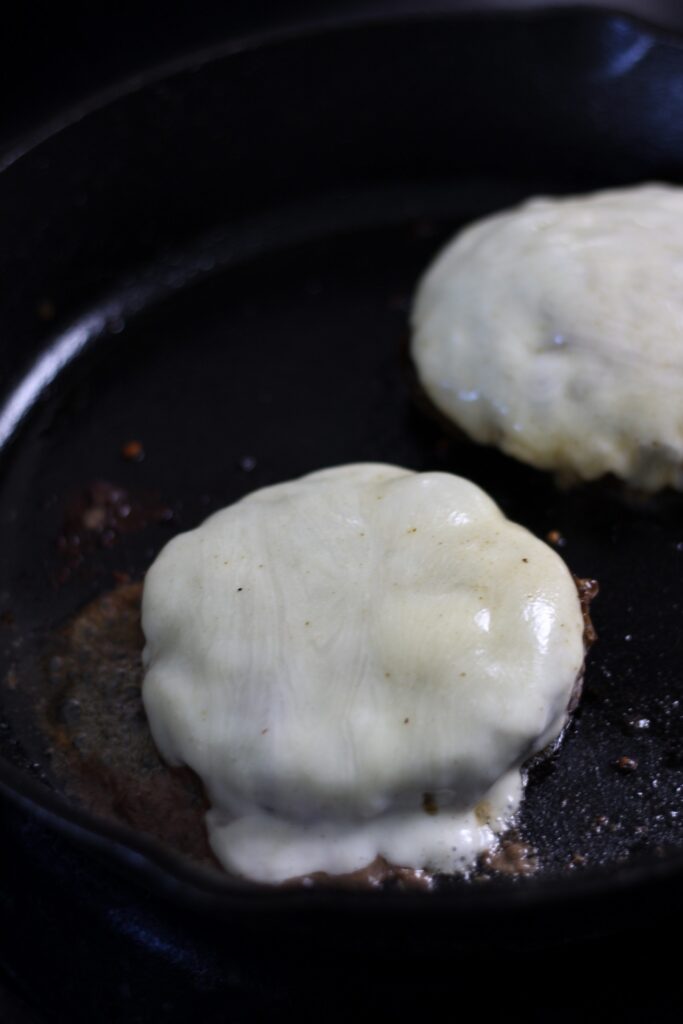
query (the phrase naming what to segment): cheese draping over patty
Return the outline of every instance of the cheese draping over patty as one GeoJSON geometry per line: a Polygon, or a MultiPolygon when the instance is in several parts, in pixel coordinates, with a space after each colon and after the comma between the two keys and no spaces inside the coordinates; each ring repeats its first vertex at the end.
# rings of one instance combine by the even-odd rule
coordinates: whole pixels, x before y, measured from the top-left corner
{"type": "Polygon", "coordinates": [[[419,284],[412,314],[412,352],[421,382],[435,406],[478,442],[498,445],[507,453],[540,468],[551,469],[569,479],[594,479],[610,472],[645,491],[670,486],[683,490],[683,189],[655,184],[558,199],[533,199],[514,209],[488,217],[467,227],[439,254],[419,284]]]}
{"type": "Polygon", "coordinates": [[[483,491],[467,480],[441,472],[416,473],[389,465],[357,464],[326,470],[254,492],[168,543],[149,570],[143,589],[144,702],[156,743],[169,762],[188,765],[200,775],[212,806],[207,819],[212,848],[226,869],[257,880],[275,882],[319,871],[335,874],[357,871],[381,855],[393,865],[449,872],[468,869],[510,822],[522,795],[521,763],[559,735],[584,658],[582,613],[574,581],[557,553],[509,520],[483,491]]]}

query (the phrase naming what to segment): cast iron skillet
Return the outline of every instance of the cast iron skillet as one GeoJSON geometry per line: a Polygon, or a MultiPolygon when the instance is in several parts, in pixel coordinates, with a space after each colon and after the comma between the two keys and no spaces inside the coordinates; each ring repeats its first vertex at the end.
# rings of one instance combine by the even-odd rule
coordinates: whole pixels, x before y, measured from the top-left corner
{"type": "MultiPolygon", "coordinates": [[[[455,439],[417,403],[405,351],[407,311],[416,279],[440,244],[465,222],[533,194],[572,192],[651,179],[683,182],[683,52],[680,43],[630,19],[584,11],[423,19],[346,24],[223,47],[153,73],[74,113],[7,156],[0,176],[2,317],[0,514],[5,545],[1,574],[3,709],[1,780],[15,873],[30,865],[35,892],[12,905],[17,932],[28,898],[51,936],[66,927],[64,912],[87,918],[100,951],[136,944],[168,990],[181,974],[191,989],[241,1000],[311,986],[309,964],[327,984],[348,972],[395,995],[397,954],[424,965],[495,948],[513,963],[520,950],[621,928],[644,913],[665,915],[680,899],[683,877],[680,633],[683,501],[673,493],[641,501],[606,483],[561,493],[551,479],[490,450],[455,439]],[[532,774],[522,820],[524,838],[539,852],[539,870],[529,878],[443,883],[436,893],[266,889],[219,875],[120,823],[94,817],[73,795],[40,708],[50,702],[50,642],[72,615],[123,576],[138,579],[167,538],[256,487],[331,465],[363,459],[462,473],[488,489],[508,515],[542,536],[559,530],[571,570],[602,582],[593,617],[601,641],[590,655],[583,703],[557,758],[532,774]],[[95,480],[123,488],[135,509],[169,509],[166,514],[139,515],[130,531],[118,520],[71,562],[59,545],[70,511],[95,480]],[[144,444],[144,461],[125,461],[120,446],[133,438],[144,444]]],[[[145,1001],[140,986],[121,992],[120,975],[99,952],[99,990],[90,1003],[65,978],[65,956],[53,946],[51,967],[72,1012],[90,1012],[103,991],[129,1020],[145,1001]]],[[[12,966],[23,955],[20,937],[5,960],[12,966]]],[[[169,1014],[186,1005],[176,991],[169,1014]]]]}

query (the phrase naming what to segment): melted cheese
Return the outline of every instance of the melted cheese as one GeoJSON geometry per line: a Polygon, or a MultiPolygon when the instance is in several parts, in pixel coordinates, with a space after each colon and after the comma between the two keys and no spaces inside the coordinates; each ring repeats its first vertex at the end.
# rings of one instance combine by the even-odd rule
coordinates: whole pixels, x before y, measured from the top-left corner
{"type": "Polygon", "coordinates": [[[145,676],[143,696],[155,740],[168,761],[190,765],[202,778],[212,805],[207,824],[215,854],[228,869],[259,880],[276,881],[317,871],[334,874],[359,870],[380,855],[395,865],[450,871],[466,869],[510,821],[522,794],[519,764],[558,735],[566,720],[568,703],[583,662],[582,617],[575,585],[563,562],[550,548],[505,518],[489,497],[472,483],[445,473],[415,473],[387,465],[362,464],[335,468],[261,490],[210,517],[200,528],[172,539],[149,570],[144,589],[145,676]]]}
{"type": "Polygon", "coordinates": [[[664,486],[683,487],[683,189],[650,185],[563,199],[538,199],[470,225],[439,255],[420,283],[413,311],[413,355],[423,385],[436,406],[479,442],[497,444],[506,452],[528,463],[588,480],[610,472],[650,491],[664,486]]]}

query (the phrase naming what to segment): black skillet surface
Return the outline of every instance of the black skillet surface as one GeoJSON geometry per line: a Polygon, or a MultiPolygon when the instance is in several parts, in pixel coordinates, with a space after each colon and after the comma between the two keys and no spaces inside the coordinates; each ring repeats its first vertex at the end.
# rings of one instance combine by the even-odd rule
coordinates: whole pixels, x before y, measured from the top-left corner
{"type": "Polygon", "coordinates": [[[3,953],[7,967],[22,977],[40,950],[45,991],[58,984],[69,1013],[88,1020],[105,992],[114,1019],[141,1020],[167,991],[165,1019],[182,1020],[194,998],[217,1020],[227,1004],[248,1015],[259,1000],[278,1007],[290,995],[361,987],[391,997],[441,989],[444,957],[461,980],[487,949],[511,969],[572,937],[626,933],[679,908],[683,876],[683,771],[680,634],[683,501],[673,494],[638,502],[606,484],[562,494],[550,479],[497,453],[453,438],[417,405],[405,350],[409,300],[415,281],[439,245],[466,221],[538,192],[566,192],[655,178],[683,182],[682,46],[630,20],[585,11],[540,15],[405,20],[278,38],[200,57],[134,87],[10,160],[0,176],[2,313],[3,317],[0,516],[5,544],[0,580],[4,722],[0,736],[8,847],[3,898],[13,939],[3,953]],[[510,516],[542,536],[555,529],[567,540],[562,552],[574,573],[598,577],[603,588],[593,616],[601,640],[590,656],[584,700],[558,757],[532,775],[522,819],[523,836],[538,850],[540,869],[530,878],[444,882],[434,894],[264,890],[200,871],[136,833],[92,818],[60,795],[69,785],[45,750],[50,742],[35,712],[35,695],[50,679],[33,661],[65,619],[112,584],[114,571],[139,578],[168,537],[252,489],[329,465],[364,459],[467,475],[488,490],[510,516]],[[118,530],[67,568],[58,541],[72,495],[103,478],[137,496],[153,494],[173,512],[134,531],[118,530]],[[143,462],[122,460],[121,445],[134,437],[145,445],[143,462]],[[86,987],[67,971],[74,958],[86,963],[86,987]],[[636,765],[628,772],[615,767],[624,756],[636,765]]]}

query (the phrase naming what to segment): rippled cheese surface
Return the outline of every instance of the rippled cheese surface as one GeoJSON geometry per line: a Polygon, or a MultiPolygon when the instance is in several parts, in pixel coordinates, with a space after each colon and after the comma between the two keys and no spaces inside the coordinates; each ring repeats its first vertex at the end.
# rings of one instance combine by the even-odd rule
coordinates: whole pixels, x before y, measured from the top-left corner
{"type": "Polygon", "coordinates": [[[668,485],[683,489],[683,189],[656,184],[561,199],[535,199],[516,209],[484,219],[464,230],[438,257],[420,283],[413,311],[413,355],[422,382],[435,405],[478,441],[497,444],[508,453],[537,466],[588,480],[611,472],[649,491],[668,485]]]}
{"type": "Polygon", "coordinates": [[[520,762],[559,734],[583,660],[582,615],[575,585],[563,562],[550,548],[505,518],[489,497],[472,483],[446,473],[415,473],[388,465],[358,464],[327,470],[258,491],[212,516],[198,529],[176,537],[164,548],[146,576],[143,605],[145,679],[143,696],[155,740],[168,761],[189,764],[204,781],[212,807],[207,819],[213,849],[227,869],[261,880],[276,881],[317,871],[341,873],[359,870],[380,854],[395,865],[453,871],[470,865],[509,821],[521,798],[520,762]]]}

